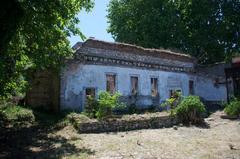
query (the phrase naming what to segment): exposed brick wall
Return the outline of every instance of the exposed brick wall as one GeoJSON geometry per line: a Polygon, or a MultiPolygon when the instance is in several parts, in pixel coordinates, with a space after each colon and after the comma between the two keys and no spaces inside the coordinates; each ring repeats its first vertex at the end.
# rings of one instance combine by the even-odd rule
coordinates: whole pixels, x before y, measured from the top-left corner
{"type": "Polygon", "coordinates": [[[48,110],[57,112],[59,109],[59,99],[60,83],[58,74],[52,71],[40,71],[36,73],[35,72],[33,79],[30,83],[30,87],[28,91],[27,90],[26,100],[26,104],[31,106],[34,108],[42,108],[48,110]]]}

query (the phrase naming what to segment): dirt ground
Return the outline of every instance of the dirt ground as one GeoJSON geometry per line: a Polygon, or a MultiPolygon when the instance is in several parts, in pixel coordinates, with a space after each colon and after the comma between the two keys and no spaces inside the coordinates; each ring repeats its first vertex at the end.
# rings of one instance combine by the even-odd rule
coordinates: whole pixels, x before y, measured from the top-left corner
{"type": "Polygon", "coordinates": [[[78,134],[74,127],[68,126],[60,130],[52,130],[36,128],[31,130],[27,129],[19,136],[20,131],[10,132],[9,136],[0,138],[1,153],[0,158],[65,158],[85,158],[120,159],[124,158],[155,159],[190,159],[194,158],[201,159],[240,159],[240,121],[238,120],[221,119],[220,116],[223,112],[216,112],[209,117],[205,119],[209,127],[196,127],[192,126],[188,127],[182,126],[178,126],[170,128],[142,130],[114,133],[86,134],[78,134]],[[2,142],[7,142],[8,144],[4,146],[2,142]]]}

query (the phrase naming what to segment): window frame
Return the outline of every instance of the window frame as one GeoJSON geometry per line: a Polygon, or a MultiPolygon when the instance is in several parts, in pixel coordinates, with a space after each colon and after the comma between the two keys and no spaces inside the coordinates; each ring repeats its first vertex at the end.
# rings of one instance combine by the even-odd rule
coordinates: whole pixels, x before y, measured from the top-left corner
{"type": "Polygon", "coordinates": [[[171,95],[171,90],[172,92],[173,93],[179,91],[181,92],[181,95],[183,95],[183,89],[179,87],[175,87],[177,88],[170,88],[169,91],[169,98],[173,97],[171,95]]]}
{"type": "Polygon", "coordinates": [[[105,75],[105,83],[106,81],[105,85],[106,83],[105,89],[106,91],[112,94],[116,93],[118,90],[118,82],[116,81],[118,81],[117,77],[117,73],[110,72],[106,72],[105,75]],[[107,84],[108,80],[107,76],[115,76],[115,82],[114,80],[115,84],[115,91],[113,92],[108,91],[107,88],[107,84]]]}
{"type": "Polygon", "coordinates": [[[85,104],[87,100],[87,96],[86,93],[87,89],[95,89],[95,94],[94,99],[97,99],[98,97],[98,88],[96,87],[83,87],[83,88],[82,92],[83,90],[82,96],[82,100],[83,110],[85,105],[85,104]]]}
{"type": "Polygon", "coordinates": [[[150,93],[152,97],[157,97],[159,94],[159,77],[157,76],[150,76],[150,93]],[[157,79],[157,83],[156,90],[157,92],[155,96],[152,95],[152,79],[157,79]]]}
{"type": "Polygon", "coordinates": [[[140,76],[136,74],[130,74],[130,94],[133,96],[141,94],[140,93],[140,76]],[[132,91],[133,87],[132,86],[132,77],[136,77],[137,79],[137,89],[136,94],[133,94],[132,91]]]}
{"type": "Polygon", "coordinates": [[[195,93],[194,84],[195,84],[194,80],[190,80],[188,81],[189,91],[189,95],[194,95],[195,93]],[[190,84],[192,81],[192,89],[190,88],[190,84]]]}

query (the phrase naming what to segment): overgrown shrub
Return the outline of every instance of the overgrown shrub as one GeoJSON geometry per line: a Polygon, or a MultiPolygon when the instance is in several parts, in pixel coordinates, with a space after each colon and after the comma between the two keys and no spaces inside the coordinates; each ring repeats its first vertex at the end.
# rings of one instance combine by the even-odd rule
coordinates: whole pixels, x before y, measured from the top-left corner
{"type": "Polygon", "coordinates": [[[133,114],[138,113],[138,110],[136,105],[134,104],[132,104],[128,106],[128,112],[129,114],[133,114]]]}
{"type": "Polygon", "coordinates": [[[204,104],[201,102],[199,97],[197,96],[187,96],[189,97],[185,97],[177,107],[175,111],[177,116],[180,121],[187,124],[191,123],[194,124],[198,124],[202,122],[203,120],[203,116],[206,111],[204,104]]]}
{"type": "Polygon", "coordinates": [[[87,97],[87,101],[84,110],[84,114],[91,118],[96,118],[100,119],[109,116],[111,116],[114,109],[116,109],[120,110],[125,108],[127,106],[123,103],[119,102],[119,98],[121,95],[120,93],[110,94],[110,93],[105,91],[101,91],[98,96],[98,98],[97,100],[91,97],[92,96],[87,97]]]}
{"type": "Polygon", "coordinates": [[[91,119],[86,116],[85,114],[81,114],[73,112],[71,113],[70,113],[66,116],[66,120],[70,122],[68,123],[71,123],[75,128],[79,128],[78,127],[80,123],[89,122],[91,119]]]}
{"type": "Polygon", "coordinates": [[[176,105],[179,105],[182,100],[182,98],[183,98],[181,93],[176,91],[175,93],[174,91],[174,95],[168,99],[163,103],[160,105],[160,107],[167,110],[170,109],[171,116],[172,114],[173,116],[175,112],[175,108],[178,106],[176,105]]]}
{"type": "Polygon", "coordinates": [[[84,115],[85,113],[88,117],[92,118],[95,118],[96,116],[96,112],[97,114],[99,104],[97,100],[90,96],[89,97],[88,95],[87,100],[84,110],[84,115]]]}
{"type": "Polygon", "coordinates": [[[18,106],[3,106],[1,107],[0,108],[0,120],[10,122],[24,122],[22,123],[26,122],[30,123],[35,121],[35,117],[32,111],[32,110],[18,106]]]}
{"type": "Polygon", "coordinates": [[[174,95],[168,99],[163,103],[162,102],[161,107],[165,108],[168,107],[171,109],[175,109],[177,105],[181,102],[182,98],[182,96],[180,92],[174,92],[174,95]]]}
{"type": "Polygon", "coordinates": [[[108,92],[104,91],[102,92],[99,93],[98,105],[99,103],[98,109],[96,113],[96,117],[99,118],[108,117],[106,116],[111,116],[112,114],[112,110],[118,108],[118,109],[121,108],[125,107],[125,105],[123,103],[119,102],[119,98],[121,95],[120,93],[116,93],[112,95],[108,92]]]}
{"type": "Polygon", "coordinates": [[[226,106],[224,110],[225,113],[230,116],[240,116],[240,100],[235,98],[236,99],[234,99],[228,104],[226,106]]]}

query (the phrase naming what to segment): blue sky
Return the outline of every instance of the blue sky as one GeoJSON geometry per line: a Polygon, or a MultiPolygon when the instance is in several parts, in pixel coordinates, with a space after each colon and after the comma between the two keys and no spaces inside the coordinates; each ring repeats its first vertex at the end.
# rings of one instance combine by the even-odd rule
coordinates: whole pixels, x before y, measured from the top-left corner
{"type": "MultiPolygon", "coordinates": [[[[94,7],[91,12],[88,13],[84,11],[82,11],[77,15],[80,20],[80,22],[78,25],[78,26],[82,32],[87,38],[91,37],[95,37],[97,39],[106,41],[110,41],[110,42],[114,41],[110,33],[107,33],[107,31],[108,25],[106,16],[107,14],[107,6],[109,2],[109,0],[95,0],[95,4],[94,7]]],[[[82,41],[80,37],[78,36],[73,36],[69,38],[72,47],[76,42],[81,41],[82,41]]]]}

